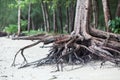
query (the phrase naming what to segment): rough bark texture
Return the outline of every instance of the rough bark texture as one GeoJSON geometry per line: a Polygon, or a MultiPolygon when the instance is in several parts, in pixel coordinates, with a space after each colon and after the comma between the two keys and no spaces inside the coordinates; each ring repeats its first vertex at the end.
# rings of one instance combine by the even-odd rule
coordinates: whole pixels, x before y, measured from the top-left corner
{"type": "Polygon", "coordinates": [[[89,1],[79,0],[77,2],[76,11],[75,22],[74,29],[75,35],[81,34],[80,35],[82,36],[86,39],[90,39],[92,37],[88,34],[88,30],[87,32],[88,28],[87,30],[88,26],[89,22],[88,23],[89,19],[88,12],[90,6],[90,2],[89,1]]]}

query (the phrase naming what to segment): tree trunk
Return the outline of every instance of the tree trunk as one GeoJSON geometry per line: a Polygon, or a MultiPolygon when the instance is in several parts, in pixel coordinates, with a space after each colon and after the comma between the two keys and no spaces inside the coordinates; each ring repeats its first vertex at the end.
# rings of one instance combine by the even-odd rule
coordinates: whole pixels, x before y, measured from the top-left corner
{"type": "Polygon", "coordinates": [[[69,18],[68,19],[69,23],[68,28],[69,26],[68,30],[70,34],[74,29],[74,24],[75,12],[75,3],[74,5],[72,0],[71,3],[69,7],[68,8],[68,16],[69,18]]]}
{"type": "Polygon", "coordinates": [[[50,30],[50,26],[48,13],[47,4],[48,3],[44,3],[45,10],[45,14],[46,18],[45,16],[47,26],[46,24],[46,27],[48,33],[50,30]]]}
{"type": "Polygon", "coordinates": [[[46,18],[44,5],[43,1],[41,1],[41,6],[43,15],[44,25],[44,30],[47,31],[47,27],[46,18]]]}
{"type": "Polygon", "coordinates": [[[29,33],[30,31],[30,25],[31,21],[30,18],[31,12],[30,14],[31,10],[31,3],[29,3],[28,15],[28,28],[27,29],[29,33]]]}
{"type": "Polygon", "coordinates": [[[85,38],[86,39],[90,39],[91,37],[88,33],[87,29],[88,31],[87,27],[88,28],[89,21],[88,23],[89,20],[88,17],[89,19],[88,13],[88,9],[89,11],[90,4],[89,0],[83,1],[85,0],[77,0],[76,13],[75,20],[74,31],[76,35],[79,34],[85,38]],[[86,4],[85,6],[83,5],[86,4]]]}
{"type": "Polygon", "coordinates": [[[35,27],[33,19],[32,20],[32,30],[35,30],[35,27]]]}
{"type": "Polygon", "coordinates": [[[59,5],[58,8],[59,16],[60,28],[60,33],[63,33],[63,26],[62,15],[62,11],[61,7],[63,6],[59,5]]]}
{"type": "Polygon", "coordinates": [[[55,33],[59,32],[58,31],[57,18],[56,10],[54,10],[53,13],[53,28],[55,33]]]}
{"type": "Polygon", "coordinates": [[[93,27],[96,28],[97,28],[98,24],[98,4],[97,0],[92,0],[92,4],[93,16],[93,27]]]}
{"type": "Polygon", "coordinates": [[[108,21],[111,20],[111,17],[109,5],[108,1],[110,0],[102,0],[103,8],[105,21],[106,26],[105,24],[107,33],[109,30],[109,28],[108,21]]]}
{"type": "Polygon", "coordinates": [[[66,11],[66,23],[65,30],[69,33],[70,33],[70,29],[69,22],[69,10],[67,6],[66,11]]]}
{"type": "Polygon", "coordinates": [[[20,4],[20,0],[18,0],[18,5],[19,3],[18,10],[18,31],[17,35],[20,35],[21,31],[20,23],[21,17],[20,19],[21,15],[21,9],[20,4]]]}
{"type": "Polygon", "coordinates": [[[116,16],[119,17],[120,17],[120,0],[118,0],[118,3],[116,12],[116,16]]]}

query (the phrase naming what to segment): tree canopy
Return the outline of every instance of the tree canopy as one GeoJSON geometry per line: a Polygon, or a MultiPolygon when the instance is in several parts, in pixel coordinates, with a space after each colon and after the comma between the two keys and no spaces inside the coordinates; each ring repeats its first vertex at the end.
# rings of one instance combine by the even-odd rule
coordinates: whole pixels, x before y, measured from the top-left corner
{"type": "MultiPolygon", "coordinates": [[[[16,25],[17,28],[18,12],[18,6],[22,7],[21,8],[21,17],[20,15],[21,24],[20,22],[21,27],[24,27],[27,32],[27,29],[29,24],[30,30],[36,30],[48,32],[65,33],[71,33],[69,32],[73,31],[75,14],[76,2],[76,0],[20,0],[20,3],[18,3],[18,0],[0,0],[0,30],[2,31],[6,28],[4,27],[9,27],[11,25],[16,25]],[[29,8],[29,4],[31,4],[31,8],[29,14],[28,12],[29,8]],[[26,25],[23,26],[21,25],[25,23],[26,25]],[[30,24],[29,22],[30,19],[30,24]],[[29,20],[28,18],[29,16],[29,20]]],[[[104,15],[103,10],[102,0],[97,1],[95,0],[92,1],[96,1],[97,7],[96,5],[97,10],[98,22],[97,28],[104,30],[105,30],[106,27],[104,19],[104,15]]],[[[108,2],[110,10],[111,18],[112,20],[116,19],[117,15],[116,16],[117,10],[118,0],[107,0],[110,2],[108,2]]],[[[91,11],[93,11],[92,8],[91,11]]],[[[93,5],[95,4],[90,4],[93,5]]],[[[20,30],[23,31],[25,30],[20,30]]]]}

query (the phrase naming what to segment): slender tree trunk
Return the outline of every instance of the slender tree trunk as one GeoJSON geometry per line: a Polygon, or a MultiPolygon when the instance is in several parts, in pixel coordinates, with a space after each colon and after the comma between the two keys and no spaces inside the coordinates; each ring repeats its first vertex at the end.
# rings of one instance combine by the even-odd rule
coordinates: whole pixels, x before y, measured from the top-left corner
{"type": "Polygon", "coordinates": [[[76,8],[72,1],[71,2],[69,6],[66,11],[66,20],[68,33],[71,33],[74,29],[74,24],[75,12],[75,8],[76,8]]]}
{"type": "Polygon", "coordinates": [[[33,19],[32,20],[32,30],[35,30],[35,27],[33,19]]]}
{"type": "Polygon", "coordinates": [[[71,33],[74,29],[74,24],[75,12],[75,5],[73,3],[72,1],[69,7],[69,30],[71,33]]]}
{"type": "Polygon", "coordinates": [[[98,24],[98,5],[97,0],[92,0],[92,4],[93,16],[93,27],[96,28],[97,28],[98,24]]]}
{"type": "Polygon", "coordinates": [[[63,7],[59,5],[58,7],[59,15],[60,27],[60,33],[63,33],[63,29],[62,16],[62,11],[61,7],[63,7]]]}
{"type": "Polygon", "coordinates": [[[118,3],[116,12],[116,16],[119,17],[120,17],[120,0],[118,0],[118,3]]]}
{"type": "Polygon", "coordinates": [[[66,26],[65,27],[67,32],[70,33],[69,22],[69,10],[67,6],[66,11],[66,26]]]}
{"type": "Polygon", "coordinates": [[[53,13],[53,28],[55,33],[59,32],[58,31],[57,22],[57,17],[56,10],[54,10],[53,13]]]}
{"type": "Polygon", "coordinates": [[[109,28],[108,21],[111,20],[111,16],[110,11],[108,0],[102,0],[103,8],[105,21],[106,29],[107,33],[109,30],[109,28]]]}
{"type": "Polygon", "coordinates": [[[30,24],[31,22],[30,17],[31,7],[31,3],[29,3],[28,15],[28,32],[30,32],[30,24]]]}
{"type": "Polygon", "coordinates": [[[47,23],[46,28],[47,32],[51,31],[50,30],[50,26],[48,13],[47,3],[44,3],[45,11],[45,13],[46,25],[47,23]]]}
{"type": "MultiPolygon", "coordinates": [[[[21,17],[20,19],[21,15],[21,9],[20,5],[18,7],[18,31],[17,35],[20,35],[21,30],[20,23],[21,17]]],[[[20,4],[20,0],[18,0],[18,5],[19,3],[20,4]]]]}
{"type": "Polygon", "coordinates": [[[47,31],[47,27],[46,29],[47,25],[46,22],[45,10],[43,1],[41,1],[41,6],[43,15],[44,25],[44,30],[47,31]]]}

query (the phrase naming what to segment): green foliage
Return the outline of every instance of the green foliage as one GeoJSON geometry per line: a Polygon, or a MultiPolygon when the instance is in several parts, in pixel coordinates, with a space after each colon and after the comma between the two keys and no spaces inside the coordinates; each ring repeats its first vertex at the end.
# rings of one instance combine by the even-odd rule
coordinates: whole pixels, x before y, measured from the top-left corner
{"type": "Polygon", "coordinates": [[[21,20],[21,30],[24,31],[26,30],[27,26],[27,20],[21,20]]]}
{"type": "MultiPolygon", "coordinates": [[[[8,25],[10,26],[5,27],[3,31],[9,33],[10,34],[17,33],[18,27],[17,26],[19,25],[13,24],[8,25]]],[[[21,20],[21,30],[24,31],[26,30],[27,24],[27,20],[21,20]]]]}
{"type": "Polygon", "coordinates": [[[17,25],[11,24],[7,27],[5,27],[3,31],[8,33],[9,34],[17,33],[17,25]]]}
{"type": "Polygon", "coordinates": [[[120,17],[116,17],[115,19],[111,20],[108,22],[109,26],[112,31],[112,32],[116,33],[120,33],[120,17]]]}
{"type": "Polygon", "coordinates": [[[43,31],[38,31],[40,30],[36,31],[38,30],[30,30],[30,32],[28,31],[22,31],[22,33],[25,33],[23,34],[30,36],[28,35],[32,35],[44,33],[43,31]]]}

